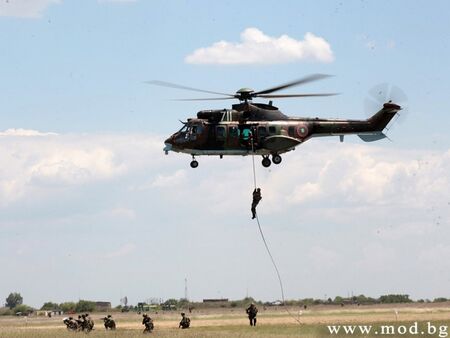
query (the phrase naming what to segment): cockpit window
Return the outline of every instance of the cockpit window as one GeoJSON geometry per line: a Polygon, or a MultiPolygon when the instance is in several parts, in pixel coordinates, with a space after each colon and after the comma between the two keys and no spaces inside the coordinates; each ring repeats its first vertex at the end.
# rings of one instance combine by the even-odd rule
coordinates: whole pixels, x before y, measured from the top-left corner
{"type": "Polygon", "coordinates": [[[185,123],[180,130],[177,132],[181,133],[182,132],[186,132],[188,127],[187,126],[185,123]]]}

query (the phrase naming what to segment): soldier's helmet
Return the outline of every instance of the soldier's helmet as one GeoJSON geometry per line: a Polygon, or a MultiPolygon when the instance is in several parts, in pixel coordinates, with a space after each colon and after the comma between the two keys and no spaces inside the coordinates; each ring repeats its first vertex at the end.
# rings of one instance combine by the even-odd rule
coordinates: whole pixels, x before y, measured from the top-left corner
{"type": "Polygon", "coordinates": [[[111,316],[112,315],[108,314],[107,318],[111,318],[111,316]]]}
{"type": "Polygon", "coordinates": [[[257,191],[260,192],[260,188],[257,188],[257,191]]]}
{"type": "Polygon", "coordinates": [[[185,315],[184,311],[182,314],[181,312],[181,316],[185,316],[185,315]]]}
{"type": "Polygon", "coordinates": [[[72,320],[74,318],[72,317],[68,317],[69,320],[72,320]]]}
{"type": "Polygon", "coordinates": [[[147,317],[147,314],[145,313],[144,312],[143,317],[147,317]]]}
{"type": "Polygon", "coordinates": [[[82,315],[78,315],[79,320],[81,317],[82,319],[82,315]]]}

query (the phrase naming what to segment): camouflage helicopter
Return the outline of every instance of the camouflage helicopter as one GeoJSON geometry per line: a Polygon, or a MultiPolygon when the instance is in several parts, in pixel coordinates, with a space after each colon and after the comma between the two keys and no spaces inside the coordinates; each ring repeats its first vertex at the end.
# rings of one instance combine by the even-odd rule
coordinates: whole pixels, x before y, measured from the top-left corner
{"type": "Polygon", "coordinates": [[[198,112],[196,118],[188,118],[181,129],[166,140],[164,150],[167,156],[169,151],[189,154],[193,157],[190,166],[195,169],[199,164],[195,157],[202,155],[215,155],[221,158],[225,155],[262,155],[262,165],[267,168],[273,163],[279,165],[282,161],[281,154],[288,152],[313,137],[326,136],[339,136],[342,143],[345,135],[356,134],[365,142],[377,141],[387,136],[382,132],[392,119],[402,108],[390,100],[386,103],[387,93],[383,90],[377,90],[373,95],[374,99],[379,100],[382,96],[381,109],[368,119],[362,120],[312,118],[306,117],[290,117],[283,114],[271,101],[267,103],[254,103],[253,98],[280,98],[333,96],[337,93],[289,94],[271,94],[280,90],[322,79],[330,76],[323,74],[313,74],[298,80],[260,91],[255,91],[249,88],[241,88],[234,94],[229,94],[199,89],[162,81],[149,81],[150,84],[211,94],[222,95],[222,97],[187,99],[177,99],[183,101],[239,99],[240,103],[232,105],[232,109],[210,110],[203,110],[198,112]]]}

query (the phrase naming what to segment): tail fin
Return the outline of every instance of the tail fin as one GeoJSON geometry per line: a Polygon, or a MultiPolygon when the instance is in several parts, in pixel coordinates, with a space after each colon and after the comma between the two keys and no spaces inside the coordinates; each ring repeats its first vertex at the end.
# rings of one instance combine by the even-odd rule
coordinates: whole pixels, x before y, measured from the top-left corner
{"type": "Polygon", "coordinates": [[[390,102],[384,104],[382,109],[375,114],[367,120],[373,127],[375,132],[376,131],[382,132],[386,127],[395,115],[402,109],[399,105],[395,104],[390,101],[390,102]]]}

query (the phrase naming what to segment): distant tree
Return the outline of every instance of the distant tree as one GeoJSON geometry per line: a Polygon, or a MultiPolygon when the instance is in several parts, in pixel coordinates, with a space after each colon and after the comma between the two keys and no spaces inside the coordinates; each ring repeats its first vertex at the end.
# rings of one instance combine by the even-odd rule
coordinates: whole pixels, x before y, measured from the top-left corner
{"type": "Polygon", "coordinates": [[[178,301],[175,299],[170,299],[166,300],[163,304],[166,305],[178,305],[178,301]]]}
{"type": "Polygon", "coordinates": [[[20,304],[16,306],[12,309],[12,311],[14,314],[21,313],[25,315],[27,315],[33,312],[33,309],[29,306],[24,304],[20,304]]]}
{"type": "Polygon", "coordinates": [[[71,312],[71,311],[75,312],[77,303],[72,302],[64,302],[59,305],[59,308],[64,312],[71,312]]]}
{"type": "Polygon", "coordinates": [[[304,298],[306,299],[302,299],[298,301],[303,304],[310,305],[314,304],[314,301],[316,301],[312,298],[304,298]]]}
{"type": "Polygon", "coordinates": [[[443,302],[447,302],[448,300],[449,299],[442,297],[438,297],[440,298],[436,298],[432,301],[435,303],[443,302]]]}
{"type": "Polygon", "coordinates": [[[340,296],[336,296],[333,302],[335,304],[342,304],[344,299],[342,299],[344,298],[340,296]]]}
{"type": "Polygon", "coordinates": [[[57,303],[47,302],[46,303],[45,302],[41,308],[41,310],[50,311],[58,311],[60,310],[60,306],[57,303]]]}
{"type": "Polygon", "coordinates": [[[95,311],[95,303],[91,301],[81,300],[76,304],[75,311],[78,312],[90,312],[95,311]]]}
{"type": "Polygon", "coordinates": [[[361,304],[372,304],[376,303],[376,300],[372,298],[364,296],[363,294],[362,294],[358,296],[354,296],[352,300],[353,300],[354,303],[361,304]]]}
{"type": "Polygon", "coordinates": [[[186,307],[190,304],[189,303],[188,299],[184,298],[182,298],[178,300],[178,306],[182,308],[186,307]]]}
{"type": "Polygon", "coordinates": [[[15,293],[10,293],[8,297],[6,299],[6,303],[5,305],[11,309],[12,309],[18,305],[21,305],[23,302],[23,297],[19,294],[21,293],[13,292],[15,293]]]}
{"type": "Polygon", "coordinates": [[[246,298],[242,299],[242,302],[247,303],[256,303],[256,300],[252,297],[244,297],[246,298]]]}
{"type": "Polygon", "coordinates": [[[379,301],[382,303],[411,303],[412,301],[409,297],[409,295],[393,294],[388,294],[390,295],[386,295],[380,296],[379,301]]]}

